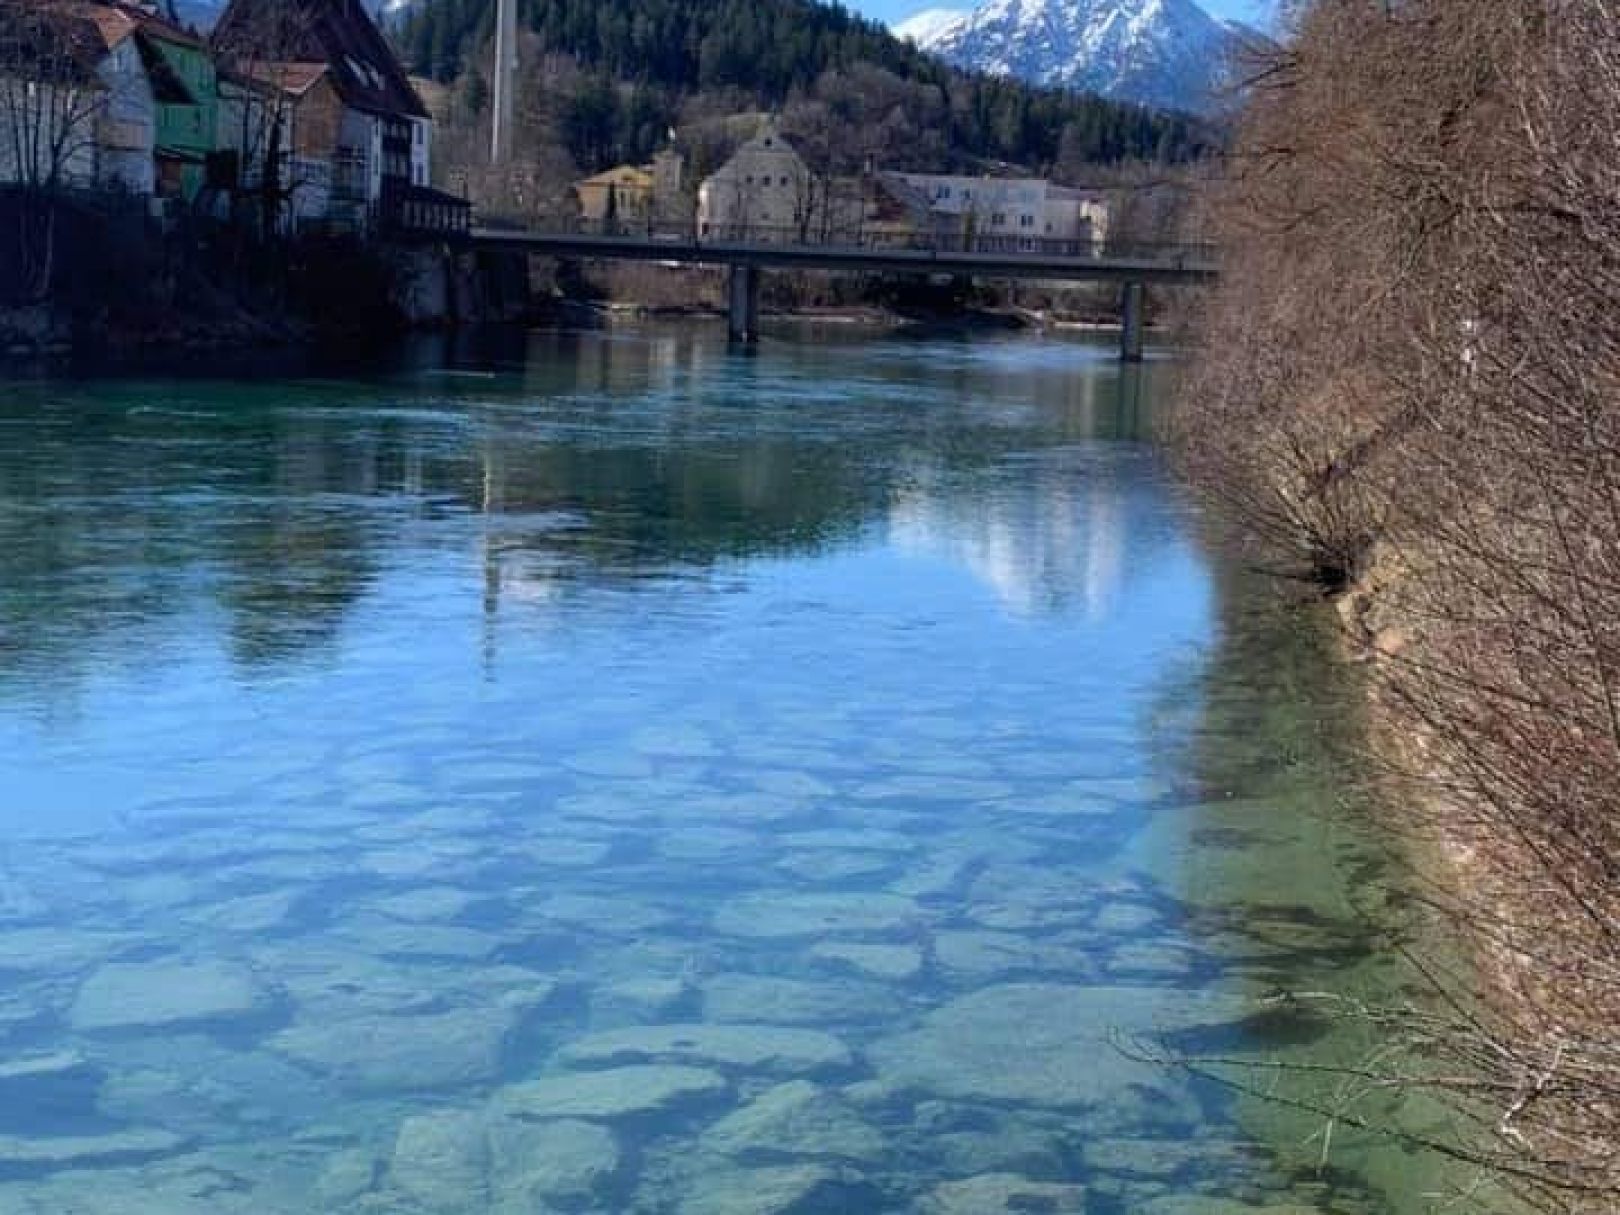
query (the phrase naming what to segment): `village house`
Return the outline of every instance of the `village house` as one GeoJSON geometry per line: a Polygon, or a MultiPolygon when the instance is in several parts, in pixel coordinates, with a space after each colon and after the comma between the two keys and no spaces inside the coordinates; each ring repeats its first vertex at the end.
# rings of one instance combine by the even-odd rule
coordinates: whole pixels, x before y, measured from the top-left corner
{"type": "Polygon", "coordinates": [[[142,196],[193,198],[202,187],[212,136],[197,133],[212,123],[212,69],[198,39],[159,16],[150,4],[64,0],[3,0],[0,11],[0,180],[142,196]]]}
{"type": "Polygon", "coordinates": [[[743,144],[719,170],[701,183],[698,193],[697,223],[699,237],[781,243],[803,239],[815,222],[818,180],[804,161],[780,133],[774,121],[767,121],[757,135],[743,144]]]}
{"type": "Polygon", "coordinates": [[[644,224],[653,212],[654,176],[649,170],[635,166],[622,165],[576,182],[573,189],[578,202],[581,219],[590,225],[601,225],[615,222],[627,224],[644,224]]]}
{"type": "Polygon", "coordinates": [[[281,225],[317,222],[357,232],[377,232],[403,227],[451,231],[466,229],[469,213],[467,203],[430,187],[432,120],[395,55],[360,0],[231,0],[214,33],[214,49],[226,68],[228,146],[236,154],[244,193],[282,200],[281,225]]]}
{"type": "Polygon", "coordinates": [[[209,159],[215,149],[217,90],[213,60],[203,39],[162,16],[154,0],[53,0],[58,6],[93,21],[109,54],[102,76],[108,83],[108,102],[96,141],[105,170],[100,174],[102,185],[119,184],[137,192],[186,203],[195,202],[206,184],[209,159]],[[150,174],[136,163],[144,157],[151,162],[150,174]]]}
{"type": "Polygon", "coordinates": [[[108,85],[102,74],[115,75],[98,31],[90,21],[62,11],[35,7],[17,0],[0,0],[0,184],[37,188],[91,188],[97,183],[96,123],[107,106],[108,85]]]}
{"type": "Polygon", "coordinates": [[[657,223],[685,225],[691,223],[691,201],[685,189],[685,158],[672,145],[657,152],[650,163],[643,165],[621,165],[576,182],[573,187],[581,220],[593,228],[615,223],[627,228],[657,223]]]}
{"type": "Polygon", "coordinates": [[[887,189],[916,213],[918,226],[940,239],[965,242],[979,248],[1027,252],[1060,245],[1078,253],[1100,252],[1108,236],[1108,207],[1095,196],[1040,179],[911,173],[886,173],[881,176],[887,189]]]}

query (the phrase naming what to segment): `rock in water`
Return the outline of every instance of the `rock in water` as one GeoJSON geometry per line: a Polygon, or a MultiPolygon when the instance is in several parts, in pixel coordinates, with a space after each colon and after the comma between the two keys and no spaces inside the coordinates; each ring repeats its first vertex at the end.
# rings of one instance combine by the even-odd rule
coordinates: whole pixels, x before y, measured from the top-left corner
{"type": "Polygon", "coordinates": [[[344,1090],[364,1094],[442,1090],[476,1086],[497,1078],[506,1045],[521,1020],[519,1009],[485,1007],[422,1016],[377,1016],[326,1023],[301,1021],[270,1038],[270,1047],[294,1062],[327,1074],[344,1090]]]}
{"type": "Polygon", "coordinates": [[[679,1215],[831,1215],[835,1212],[862,1212],[882,1209],[870,1187],[858,1184],[841,1171],[821,1165],[797,1165],[780,1167],[703,1173],[699,1188],[685,1199],[678,1208],[679,1215]]]}
{"type": "Polygon", "coordinates": [[[69,1016],[73,1029],[84,1032],[168,1029],[250,1019],[265,1013],[270,1007],[268,993],[247,968],[223,962],[156,962],[148,963],[110,963],[101,967],[81,986],[69,1016]]]}
{"type": "Polygon", "coordinates": [[[556,1209],[599,1209],[619,1168],[620,1156],[616,1138],[605,1128],[579,1121],[530,1123],[490,1110],[449,1110],[408,1117],[401,1125],[388,1175],[393,1192],[426,1212],[454,1215],[477,1211],[544,1212],[556,1209]]]}
{"type": "Polygon", "coordinates": [[[839,1100],[808,1081],[793,1081],[773,1088],[712,1126],[703,1136],[703,1147],[749,1163],[775,1163],[791,1157],[873,1163],[885,1155],[884,1137],[839,1100]]]}
{"type": "Polygon", "coordinates": [[[674,1107],[720,1097],[730,1088],[723,1076],[706,1069],[666,1065],[645,1065],[594,1071],[559,1073],[508,1087],[499,1094],[499,1102],[506,1111],[528,1118],[592,1119],[605,1121],[666,1111],[674,1107]]]}
{"type": "Polygon", "coordinates": [[[558,1059],[566,1064],[589,1067],[665,1060],[793,1073],[849,1067],[854,1056],[840,1040],[821,1031],[752,1025],[676,1024],[625,1028],[586,1036],[566,1045],[558,1053],[558,1059]]]}
{"type": "Polygon", "coordinates": [[[1245,1007],[1239,998],[1161,988],[1100,987],[1031,983],[989,986],[928,1014],[919,1030],[875,1043],[868,1052],[883,1081],[897,1088],[968,1100],[1016,1101],[1055,1107],[1135,1106],[1131,1093],[1171,1089],[1162,1070],[1127,1058],[1114,1044],[1115,1034],[1150,1034],[1239,1017],[1245,1007]]]}
{"type": "Polygon", "coordinates": [[[498,1119],[490,1125],[492,1185],[498,1210],[516,1215],[555,1209],[601,1211],[620,1167],[619,1145],[613,1133],[601,1126],[579,1121],[532,1123],[511,1119],[498,1119]]]}
{"type": "Polygon", "coordinates": [[[490,1153],[483,1114],[470,1111],[442,1111],[409,1117],[400,1125],[390,1169],[390,1180],[394,1188],[429,1212],[459,1212],[485,1209],[490,1203],[489,1175],[490,1153]]]}
{"type": "Polygon", "coordinates": [[[1085,1189],[1076,1185],[1036,1182],[1013,1174],[988,1174],[938,1186],[919,1208],[920,1215],[1011,1215],[1028,1212],[1040,1212],[1044,1215],[1086,1215],[1085,1189]]]}

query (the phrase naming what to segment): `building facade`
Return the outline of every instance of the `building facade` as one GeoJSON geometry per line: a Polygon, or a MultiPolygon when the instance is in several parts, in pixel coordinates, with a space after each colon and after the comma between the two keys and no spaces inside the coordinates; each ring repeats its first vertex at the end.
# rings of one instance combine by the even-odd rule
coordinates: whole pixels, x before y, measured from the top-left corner
{"type": "Polygon", "coordinates": [[[573,187],[582,221],[594,227],[615,224],[630,226],[644,226],[654,213],[655,176],[650,170],[635,166],[622,165],[579,181],[573,187]]]}
{"type": "MultiPolygon", "coordinates": [[[[438,215],[453,201],[429,187],[433,123],[397,58],[360,0],[231,0],[214,33],[215,51],[239,82],[278,94],[277,108],[286,118],[274,125],[274,138],[293,203],[290,210],[296,223],[321,223],[360,232],[382,231],[424,214],[438,215]]],[[[237,153],[245,164],[249,151],[240,132],[235,137],[237,153]]]]}
{"type": "Polygon", "coordinates": [[[1093,195],[1038,179],[909,173],[883,174],[891,192],[921,213],[919,220],[935,237],[975,247],[1009,251],[1032,251],[1057,245],[1075,253],[1100,253],[1108,236],[1108,209],[1104,202],[1093,195]]]}
{"type": "Polygon", "coordinates": [[[743,144],[717,172],[702,182],[698,190],[697,220],[698,236],[709,239],[744,240],[772,243],[790,243],[803,239],[814,225],[818,181],[802,158],[781,135],[774,123],[766,123],[760,133],[743,144]]]}

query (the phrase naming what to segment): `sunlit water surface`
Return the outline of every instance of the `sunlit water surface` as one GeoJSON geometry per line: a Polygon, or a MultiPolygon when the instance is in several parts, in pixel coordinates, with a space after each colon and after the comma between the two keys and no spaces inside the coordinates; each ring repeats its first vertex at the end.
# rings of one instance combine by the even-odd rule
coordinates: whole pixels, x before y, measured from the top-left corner
{"type": "Polygon", "coordinates": [[[1319,640],[1201,545],[1150,441],[1160,371],[1121,372],[1102,345],[1021,338],[958,343],[790,336],[746,358],[704,332],[552,335],[335,378],[14,384],[0,403],[0,1212],[214,1215],[326,1212],[1053,1213],[1428,1210],[1429,1166],[1197,1077],[1135,1058],[1146,1050],[1258,1060],[1348,1059],[1365,1047],[1344,1031],[1288,1015],[1268,996],[1309,987],[1388,995],[1402,982],[1362,918],[1386,872],[1340,797],[1322,726],[1344,712],[1319,640]]]}

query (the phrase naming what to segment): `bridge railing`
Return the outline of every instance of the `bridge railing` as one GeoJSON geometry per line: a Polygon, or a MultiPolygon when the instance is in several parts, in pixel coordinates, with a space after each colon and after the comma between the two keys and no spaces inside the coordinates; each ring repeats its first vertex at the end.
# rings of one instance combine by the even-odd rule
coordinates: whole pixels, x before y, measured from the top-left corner
{"type": "Polygon", "coordinates": [[[1181,266],[1209,265],[1214,261],[1214,246],[1195,242],[1156,242],[1054,238],[1003,233],[919,231],[879,225],[823,229],[813,225],[774,225],[752,224],[712,225],[651,219],[593,220],[542,220],[479,212],[473,222],[475,228],[544,237],[610,240],[639,245],[704,246],[767,246],[834,250],[994,255],[1002,258],[1132,260],[1181,266]]]}

